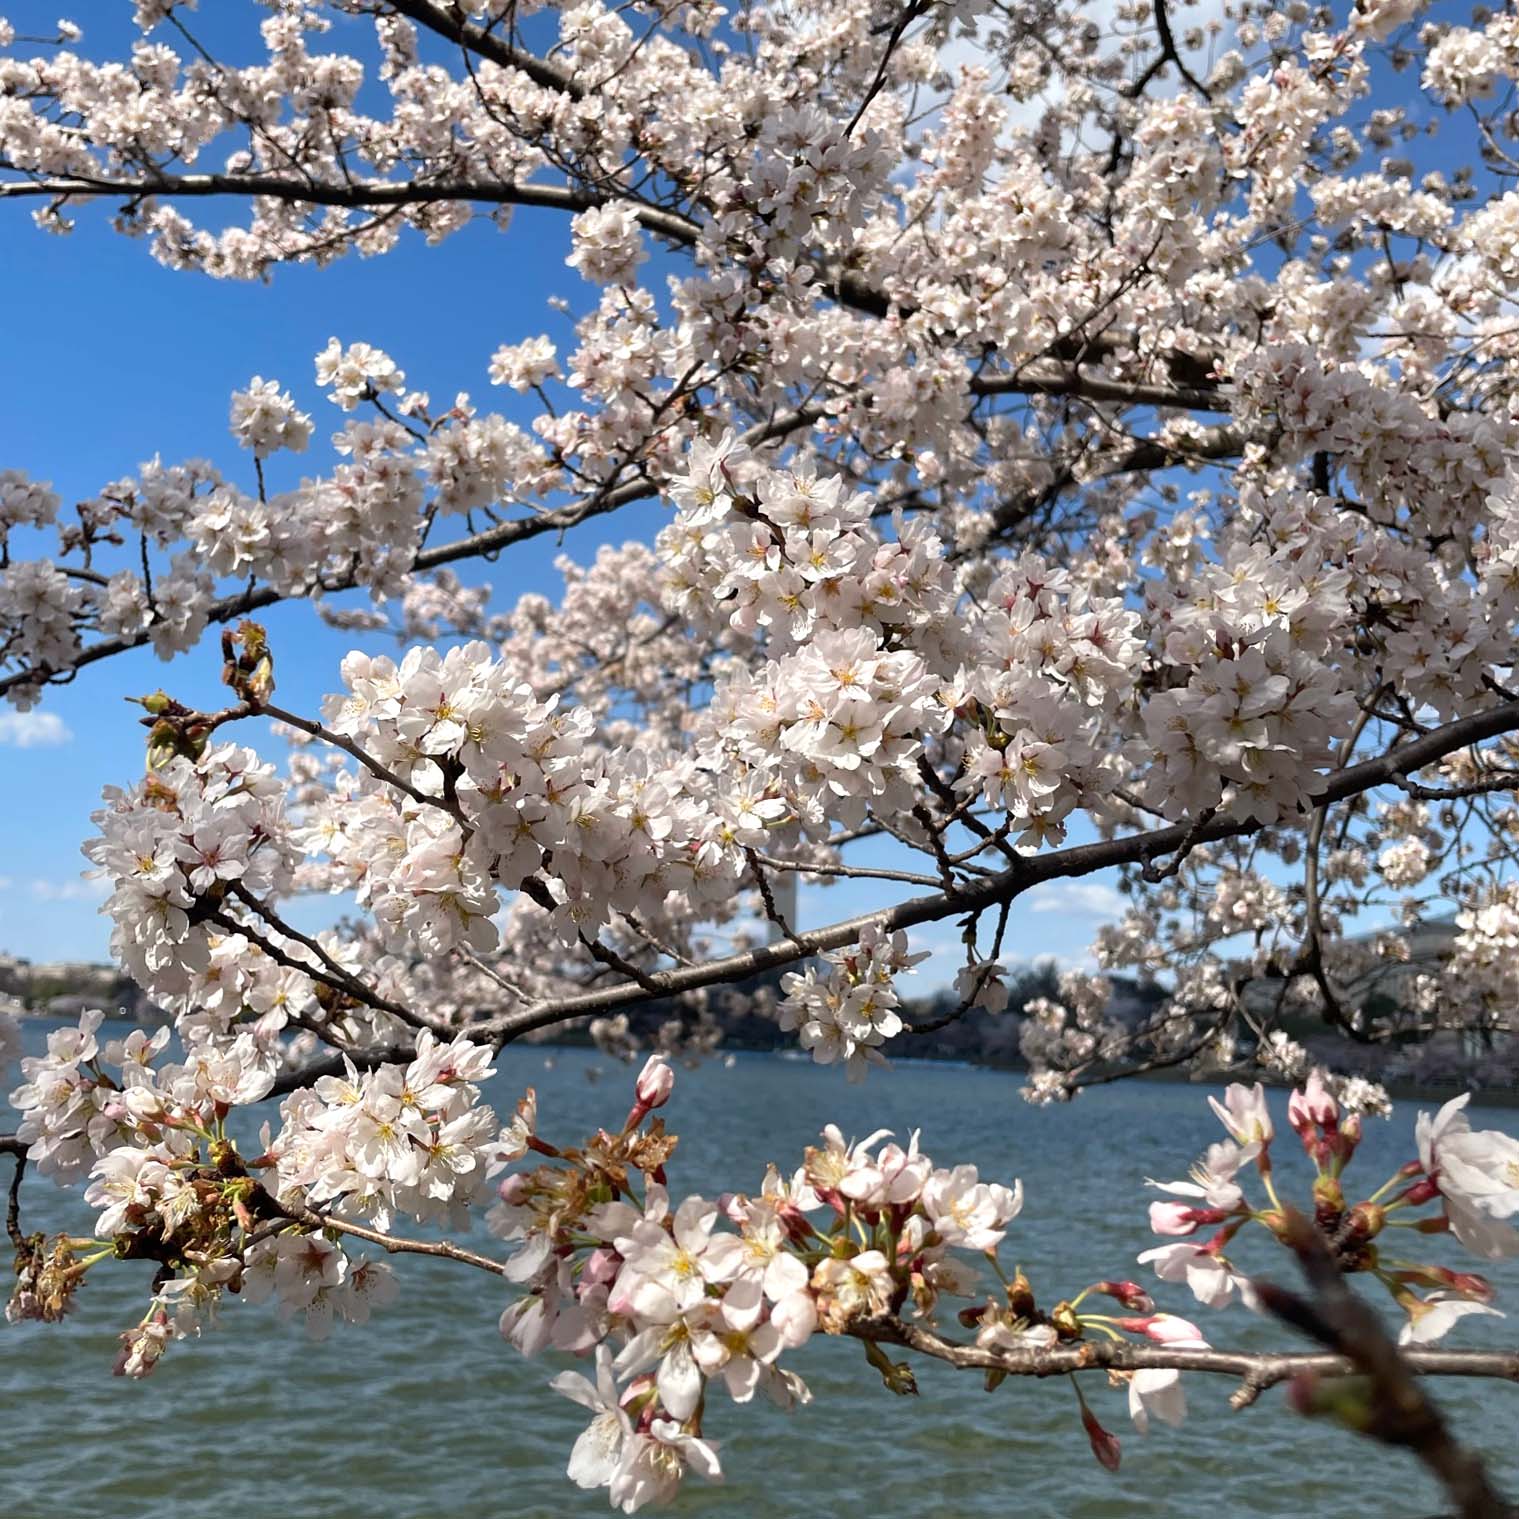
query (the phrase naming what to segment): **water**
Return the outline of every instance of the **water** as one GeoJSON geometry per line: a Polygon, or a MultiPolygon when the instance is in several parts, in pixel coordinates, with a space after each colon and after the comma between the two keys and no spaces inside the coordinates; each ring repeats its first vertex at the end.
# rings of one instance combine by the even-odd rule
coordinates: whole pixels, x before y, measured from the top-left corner
{"type": "MultiPolygon", "coordinates": [[[[562,1474],[584,1414],[545,1386],[569,1358],[526,1362],[499,1338],[495,1322],[508,1294],[498,1279],[441,1261],[396,1257],[403,1296],[366,1328],[340,1327],[319,1346],[271,1309],[229,1301],[214,1336],[173,1345],[151,1378],[137,1384],[110,1376],[119,1331],[140,1318],[150,1265],[102,1263],[65,1324],[0,1326],[0,1512],[12,1519],[150,1519],[310,1514],[329,1519],[538,1519],[610,1513],[603,1493],[580,1493],[562,1474]]],[[[705,1419],[728,1473],[722,1486],[688,1483],[674,1515],[811,1516],[867,1511],[873,1519],[1006,1515],[1100,1519],[1152,1509],[1290,1516],[1344,1512],[1372,1496],[1383,1519],[1415,1519],[1449,1506],[1411,1458],[1297,1418],[1274,1389],[1248,1411],[1229,1410],[1229,1378],[1190,1376],[1188,1423],[1141,1438],[1127,1422],[1124,1395],[1089,1374],[1082,1382],[1101,1420],[1123,1440],[1123,1470],[1114,1477],[1092,1463],[1068,1382],[1012,1379],[988,1397],[975,1375],[920,1361],[918,1399],[887,1394],[856,1343],[819,1337],[787,1362],[812,1385],[814,1403],[785,1415],[762,1401],[736,1408],[715,1390],[705,1419]]],[[[731,1070],[716,1061],[680,1075],[667,1118],[683,1140],[670,1169],[672,1191],[757,1190],[767,1159],[789,1168],[829,1119],[849,1134],[924,1124],[923,1146],[941,1165],[973,1160],[989,1178],[1023,1177],[1028,1202],[1005,1247],[1047,1303],[1099,1276],[1144,1276],[1132,1257],[1148,1245],[1143,1177],[1176,1178],[1219,1130],[1197,1086],[1141,1083],[1099,1090],[1060,1110],[1032,1111],[1018,1099],[1016,1076],[956,1067],[905,1064],[851,1088],[834,1071],[770,1056],[740,1056],[731,1070]]],[[[488,1097],[505,1114],[525,1084],[538,1087],[542,1133],[569,1141],[625,1115],[632,1075],[588,1051],[507,1050],[488,1097]]],[[[1519,1390],[1500,1381],[1431,1384],[1512,1495],[1519,1492],[1519,1460],[1512,1437],[1519,1390]]],[[[1288,1347],[1291,1336],[1237,1308],[1210,1314],[1182,1290],[1156,1284],[1159,1305],[1200,1320],[1215,1344],[1288,1347]]],[[[1410,1152],[1414,1104],[1402,1104],[1390,1125],[1375,1121],[1351,1174],[1371,1190],[1410,1152]]],[[[30,1177],[23,1191],[26,1227],[88,1229],[79,1196],[30,1177]]],[[[1479,1320],[1449,1345],[1506,1344],[1505,1326],[1479,1320]]],[[[1519,1266],[1501,1264],[1499,1301],[1519,1302],[1519,1266]]],[[[1477,1127],[1514,1127],[1513,1109],[1472,1116],[1477,1127]]],[[[1286,1182],[1303,1177],[1288,1140],[1278,1169],[1286,1182]]],[[[1434,1240],[1432,1253],[1454,1264],[1448,1243],[1434,1240]]],[[[29,1025],[28,1047],[41,1047],[44,1029],[29,1025]]]]}

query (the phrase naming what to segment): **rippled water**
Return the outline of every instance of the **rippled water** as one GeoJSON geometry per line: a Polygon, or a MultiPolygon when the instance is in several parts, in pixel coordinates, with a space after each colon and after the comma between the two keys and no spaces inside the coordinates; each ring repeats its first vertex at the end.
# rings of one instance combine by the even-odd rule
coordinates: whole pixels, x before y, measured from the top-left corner
{"type": "MultiPolygon", "coordinates": [[[[583,1414],[544,1386],[566,1360],[524,1362],[497,1335],[504,1286],[463,1266],[398,1257],[403,1296],[367,1328],[341,1328],[319,1346],[265,1308],[230,1301],[214,1336],[173,1346],[151,1379],[136,1384],[110,1376],[118,1331],[139,1318],[151,1267],[136,1262],[97,1268],[67,1324],[0,1327],[0,1513],[8,1519],[192,1519],[214,1515],[379,1519],[574,1516],[609,1512],[603,1494],[581,1494],[562,1474],[583,1414]]],[[[1441,1497],[1409,1458],[1297,1419],[1274,1390],[1248,1411],[1230,1411],[1228,1379],[1190,1377],[1187,1426],[1141,1438],[1128,1426],[1123,1393],[1083,1380],[1099,1417],[1123,1439],[1123,1471],[1113,1477],[1091,1462],[1068,1382],[1009,1381],[989,1397],[974,1378],[931,1362],[918,1366],[920,1397],[900,1400],[884,1391],[857,1344],[818,1337],[789,1362],[809,1380],[815,1401],[792,1414],[710,1398],[707,1431],[721,1442],[727,1480],[720,1486],[688,1485],[673,1514],[812,1516],[867,1512],[873,1519],[1009,1514],[1095,1519],[1144,1511],[1256,1515],[1347,1514],[1371,1502],[1384,1519],[1411,1519],[1441,1510],[1441,1497]]],[[[1012,1075],[938,1065],[903,1065],[849,1088],[834,1071],[769,1056],[739,1056],[731,1070],[716,1062],[680,1075],[668,1119],[683,1141],[670,1169],[672,1191],[757,1189],[767,1159],[789,1167],[829,1119],[851,1134],[922,1124],[924,1148],[942,1165],[972,1159],[987,1177],[1023,1177],[1028,1199],[1003,1256],[1021,1262],[1046,1302],[1098,1276],[1142,1275],[1132,1257],[1146,1246],[1144,1177],[1174,1178],[1218,1132],[1198,1087],[1147,1083],[1097,1091],[1058,1111],[1027,1109],[1012,1075]]],[[[507,1051],[488,1095],[506,1113],[525,1084],[538,1087],[542,1132],[569,1141],[625,1115],[630,1075],[590,1052],[507,1051]]],[[[1519,1492],[1519,1387],[1446,1381],[1436,1389],[1512,1493],[1519,1492]]],[[[1286,1335],[1237,1308],[1210,1315],[1177,1290],[1161,1288],[1160,1306],[1198,1317],[1218,1345],[1285,1345],[1286,1335]]],[[[1373,1189],[1410,1150],[1414,1104],[1373,1126],[1351,1175],[1373,1189]]],[[[88,1227],[81,1199],[31,1177],[22,1193],[27,1227],[88,1227]]],[[[1503,1298],[1519,1305],[1519,1268],[1508,1262],[1497,1272],[1503,1298]]],[[[1493,1112],[1486,1126],[1512,1127],[1519,1114],[1493,1112]]],[[[1459,1327],[1449,1344],[1485,1343],[1459,1327]]],[[[1280,1172],[1302,1179],[1284,1153],[1280,1172]]]]}

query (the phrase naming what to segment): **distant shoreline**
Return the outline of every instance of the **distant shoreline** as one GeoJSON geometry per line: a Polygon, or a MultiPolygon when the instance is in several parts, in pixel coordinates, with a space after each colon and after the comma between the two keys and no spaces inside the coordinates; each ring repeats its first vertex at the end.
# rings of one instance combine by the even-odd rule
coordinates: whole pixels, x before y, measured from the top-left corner
{"type": "MultiPolygon", "coordinates": [[[[1519,1107],[1519,1088],[1481,1086],[1455,1082],[1437,1086],[1395,1082],[1383,1086],[1392,1100],[1443,1103],[1465,1091],[1478,1100],[1496,1106],[1519,1107]]],[[[962,1065],[977,1069],[1024,1075],[1027,1065],[993,1059],[969,1058],[961,1051],[936,1055],[930,1052],[886,1056],[891,1064],[962,1065]]],[[[1198,1075],[1173,1068],[1138,1073],[1127,1080],[1176,1085],[1221,1086],[1240,1079],[1242,1073],[1221,1072],[1198,1075]]],[[[795,1046],[781,1043],[765,1046],[745,1042],[725,1043],[717,1047],[710,1059],[728,1053],[781,1056],[795,1050],[795,1046]]],[[[565,1050],[594,1050],[589,1038],[554,1038],[517,1046],[522,1049],[565,1050]]],[[[74,1023],[78,1013],[56,1013],[39,1009],[23,1009],[14,1014],[21,1023],[74,1023]]],[[[1294,1083],[1258,1071],[1253,1078],[1272,1089],[1290,1090],[1294,1083]]],[[[107,1017],[146,1028],[156,1020],[142,1020],[127,1013],[106,1011],[107,1017]]]]}

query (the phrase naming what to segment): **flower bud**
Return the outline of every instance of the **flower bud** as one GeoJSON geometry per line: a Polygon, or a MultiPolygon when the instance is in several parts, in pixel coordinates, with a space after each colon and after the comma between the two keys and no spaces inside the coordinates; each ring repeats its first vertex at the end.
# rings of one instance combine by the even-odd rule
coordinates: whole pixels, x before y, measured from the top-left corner
{"type": "Polygon", "coordinates": [[[1332,1149],[1342,1168],[1353,1156],[1362,1136],[1363,1128],[1362,1116],[1358,1113],[1350,1113],[1344,1120],[1337,1135],[1332,1139],[1332,1149]]]}
{"type": "Polygon", "coordinates": [[[528,1177],[522,1173],[510,1173],[501,1179],[497,1186],[497,1196],[504,1203],[515,1206],[525,1202],[529,1189],[528,1177]]]}
{"type": "Polygon", "coordinates": [[[652,1411],[657,1402],[657,1392],[655,1374],[646,1372],[634,1377],[623,1390],[618,1400],[621,1407],[632,1415],[643,1415],[652,1411]]]}
{"type": "Polygon", "coordinates": [[[1467,1299],[1490,1304],[1495,1294],[1492,1284],[1483,1276],[1432,1264],[1419,1264],[1396,1271],[1396,1279],[1401,1283],[1431,1287],[1458,1294],[1467,1299]]]}
{"type": "Polygon", "coordinates": [[[1401,1194],[1398,1200],[1409,1206],[1417,1206],[1430,1201],[1440,1195],[1439,1185],[1432,1179],[1427,1178],[1413,1184],[1401,1194]]]}
{"type": "Polygon", "coordinates": [[[1417,1220],[1410,1225],[1413,1231],[1425,1234],[1445,1233],[1450,1231],[1450,1220],[1444,1213],[1437,1215],[1417,1220]]]}
{"type": "Polygon", "coordinates": [[[1082,1423],[1088,1437],[1095,1458],[1108,1471],[1115,1472],[1120,1468],[1121,1448],[1119,1440],[1101,1425],[1083,1400],[1081,1408],[1082,1423]]]}
{"type": "Polygon", "coordinates": [[[1350,1211],[1351,1238],[1356,1241],[1370,1240],[1380,1233],[1384,1227],[1386,1218],[1385,1209],[1378,1205],[1368,1202],[1357,1203],[1350,1211]]]}
{"type": "Polygon", "coordinates": [[[1184,1236],[1195,1232],[1198,1224],[1192,1208],[1183,1203],[1156,1201],[1149,1204],[1149,1221],[1152,1232],[1165,1236],[1184,1236]]]}
{"type": "Polygon", "coordinates": [[[1480,1274],[1455,1271],[1448,1268],[1436,1268],[1444,1282],[1453,1291],[1458,1292],[1471,1299],[1485,1303],[1491,1303],[1495,1294],[1492,1284],[1480,1274]]]}
{"type": "Polygon", "coordinates": [[[1167,1313],[1160,1313],[1142,1318],[1127,1318],[1118,1320],[1118,1327],[1130,1333],[1139,1333],[1158,1344],[1165,1345],[1203,1342],[1203,1335],[1196,1325],[1178,1316],[1167,1313]]]}
{"type": "Polygon", "coordinates": [[[657,1053],[649,1058],[637,1080],[635,1091],[638,1102],[649,1110],[663,1106],[670,1096],[674,1082],[674,1073],[665,1054],[657,1053]]]}
{"type": "Polygon", "coordinates": [[[1323,1069],[1315,1068],[1310,1074],[1302,1088],[1293,1092],[1288,1105],[1289,1122],[1306,1144],[1306,1135],[1317,1129],[1322,1129],[1326,1136],[1332,1136],[1338,1127],[1338,1105],[1326,1087],[1323,1069]]]}
{"type": "Polygon", "coordinates": [[[1130,1281],[1104,1281],[1096,1284],[1094,1290],[1115,1298],[1120,1305],[1134,1312],[1147,1314],[1154,1311],[1154,1303],[1149,1293],[1137,1283],[1130,1281]]]}
{"type": "Polygon", "coordinates": [[[674,1084],[674,1073],[668,1062],[668,1057],[662,1053],[655,1053],[649,1057],[635,1084],[635,1103],[625,1124],[625,1132],[638,1126],[649,1112],[662,1106],[668,1101],[674,1084]]]}

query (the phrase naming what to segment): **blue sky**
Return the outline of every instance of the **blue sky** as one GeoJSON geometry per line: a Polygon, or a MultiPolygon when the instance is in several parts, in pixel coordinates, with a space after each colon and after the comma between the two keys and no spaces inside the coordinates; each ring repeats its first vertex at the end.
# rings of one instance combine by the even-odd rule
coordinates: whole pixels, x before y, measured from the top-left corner
{"type": "MultiPolygon", "coordinates": [[[[81,213],[77,231],[62,239],[35,231],[22,204],[0,207],[0,276],[6,296],[6,361],[0,368],[0,465],[52,482],[67,503],[90,495],[158,453],[167,464],[202,456],[251,490],[251,461],[228,436],[228,397],[256,374],[281,380],[318,422],[312,450],[285,465],[292,474],[330,467],[326,438],[343,419],[313,383],[313,357],[332,336],[382,346],[435,401],[468,389],[477,403],[527,422],[529,413],[516,395],[489,387],[486,368],[495,346],[545,331],[566,347],[570,320],[546,306],[553,295],[584,311],[595,295],[565,264],[568,222],[553,212],[520,210],[506,236],[483,221],[433,248],[408,233],[396,251],[375,260],[347,257],[326,271],[282,267],[267,284],[235,284],[161,269],[142,245],[111,233],[104,203],[81,213]]],[[[104,785],[128,783],[142,771],[142,732],[123,696],[164,686],[184,701],[219,705],[219,657],[213,633],[199,651],[165,665],[144,649],[84,670],[73,684],[48,691],[40,722],[0,718],[0,782],[8,799],[6,847],[0,862],[0,949],[32,959],[105,958],[108,928],[78,852],[104,785]]],[[[337,664],[350,647],[394,648],[393,640],[330,631],[302,606],[285,606],[264,614],[275,645],[281,704],[309,713],[337,683],[337,664]]],[[[1049,887],[1019,905],[1009,931],[1006,956],[1078,958],[1118,902],[1111,886],[1091,881],[1049,887]]],[[[498,605],[558,584],[552,561],[561,551],[588,560],[601,542],[652,537],[665,511],[651,502],[584,525],[564,540],[531,539],[493,566],[460,570],[494,585],[498,605]]],[[[882,904],[865,882],[803,892],[800,920],[811,926],[882,904]]],[[[913,935],[916,947],[944,951],[922,979],[928,985],[954,974],[958,930],[948,922],[913,935]]],[[[125,36],[130,7],[122,0],[97,27],[87,6],[84,52],[104,56],[110,36],[125,36]]],[[[50,3],[6,6],[18,30],[47,30],[58,10],[50,3]]],[[[240,4],[196,24],[204,37],[259,13],[240,4]]],[[[331,920],[337,904],[308,901],[296,916],[309,925],[331,920]]],[[[249,724],[238,735],[271,754],[278,751],[249,724]]]]}

